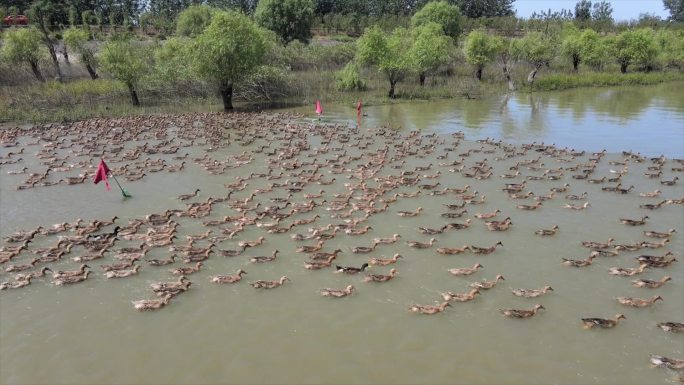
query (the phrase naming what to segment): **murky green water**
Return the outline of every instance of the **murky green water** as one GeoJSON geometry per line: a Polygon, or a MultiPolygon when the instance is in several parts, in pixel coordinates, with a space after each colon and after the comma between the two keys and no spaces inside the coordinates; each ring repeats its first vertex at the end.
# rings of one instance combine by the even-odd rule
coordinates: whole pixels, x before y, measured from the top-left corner
{"type": "MultiPolygon", "coordinates": [[[[676,382],[673,372],[649,367],[649,353],[684,359],[684,336],[661,331],[655,323],[666,321],[684,322],[684,263],[648,270],[635,278],[608,275],[610,266],[636,267],[635,255],[674,252],[681,261],[684,244],[683,205],[667,204],[656,210],[640,209],[640,204],[684,197],[684,182],[668,187],[658,183],[683,174],[670,169],[683,166],[669,159],[660,178],[645,178],[652,161],[630,162],[621,184],[636,187],[629,195],[604,192],[600,188],[615,183],[593,184],[570,178],[580,171],[566,171],[560,180],[527,180],[528,191],[545,196],[550,188],[569,183],[570,187],[532,212],[515,208],[534,200],[511,200],[500,188],[544,173],[520,166],[521,175],[513,179],[498,178],[517,162],[538,158],[546,169],[589,163],[590,152],[569,162],[531,150],[507,159],[501,147],[470,141],[489,136],[513,142],[555,142],[558,147],[609,149],[590,178],[613,177],[623,166],[608,163],[623,160],[620,149],[682,158],[684,146],[672,146],[684,140],[684,108],[670,87],[637,88],[650,98],[639,114],[613,118],[598,101],[602,92],[619,93],[626,90],[593,90],[543,96],[538,120],[526,117],[526,96],[510,98],[504,107],[521,120],[510,132],[493,104],[482,103],[479,119],[467,109],[471,102],[447,102],[371,107],[361,132],[355,133],[346,128],[320,129],[309,123],[286,122],[270,115],[240,116],[214,125],[231,128],[220,146],[205,143],[200,125],[192,129],[193,118],[156,118],[128,123],[132,128],[156,122],[158,135],[137,141],[121,140],[126,150],[170,140],[172,145],[196,144],[180,148],[178,155],[189,153],[185,171],[151,173],[139,182],[122,182],[135,197],[123,202],[114,183],[111,193],[92,183],[15,190],[26,176],[6,174],[26,166],[34,173],[46,169],[34,155],[47,142],[24,136],[17,139],[26,146],[23,162],[0,167],[1,236],[40,225],[119,216],[121,222],[170,209],[186,208],[175,196],[202,188],[194,203],[225,195],[237,176],[268,172],[267,161],[302,141],[311,145],[295,157],[274,163],[273,174],[313,170],[313,165],[285,171],[279,167],[294,160],[318,163],[325,182],[337,178],[332,185],[309,183],[289,200],[294,204],[309,201],[302,194],[323,191],[327,203],[307,213],[295,214],[283,220],[281,226],[319,214],[322,218],[282,234],[270,234],[255,226],[248,226],[234,238],[217,244],[219,249],[236,249],[239,241],[266,237],[264,244],[232,258],[212,254],[201,271],[189,276],[194,286],[160,311],[139,313],[129,301],[153,297],[149,283],[176,279],[163,267],[144,265],[137,276],[115,280],[104,279],[99,264],[117,262],[110,256],[90,263],[95,273],[85,283],[64,287],[53,286],[48,279],[38,279],[25,288],[0,292],[0,384],[267,383],[490,383],[635,384],[676,382]],[[343,220],[329,217],[333,194],[348,193],[348,184],[358,184],[359,167],[372,161],[388,145],[386,163],[365,180],[369,187],[377,187],[379,179],[421,166],[434,166],[415,175],[442,174],[419,183],[461,188],[467,184],[485,198],[485,204],[464,206],[469,212],[460,219],[445,219],[446,205],[463,201],[455,194],[430,196],[425,189],[417,198],[401,198],[363,224],[374,228],[365,235],[352,236],[341,233],[325,243],[323,251],[344,250],[333,264],[359,266],[371,257],[404,255],[395,265],[371,267],[370,273],[385,274],[394,266],[400,275],[386,283],[363,283],[363,275],[334,274],[331,268],[314,271],[304,269],[305,255],[294,250],[302,244],[313,245],[316,241],[294,242],[289,235],[343,220]],[[677,230],[667,247],[620,253],[617,257],[598,257],[589,268],[563,267],[561,258],[586,258],[589,252],[580,241],[604,241],[613,236],[619,245],[646,240],[643,230],[677,230]],[[493,279],[499,273],[506,279],[471,302],[454,304],[443,313],[431,316],[411,314],[409,304],[435,305],[444,291],[465,292],[470,282],[493,279]],[[438,163],[458,160],[468,150],[478,151],[465,158],[466,169],[487,158],[493,177],[477,181],[438,163]],[[191,158],[205,156],[231,165],[242,151],[252,155],[251,163],[211,176],[191,158]],[[500,209],[499,221],[510,215],[514,224],[510,231],[491,232],[473,215],[500,209]],[[619,312],[628,317],[612,330],[582,330],[581,317],[612,317],[619,312]],[[499,241],[505,245],[489,255],[463,254],[447,256],[436,253],[436,247],[489,246],[499,241]],[[547,308],[528,320],[507,319],[499,313],[499,308],[530,308],[537,302],[547,308]],[[614,300],[617,295],[646,298],[660,294],[665,300],[645,309],[625,307],[614,300]],[[419,233],[418,227],[437,228],[449,222],[462,222],[472,217],[471,228],[431,236],[419,233]],[[369,246],[375,237],[389,237],[396,232],[403,237],[393,245],[381,245],[371,254],[353,254],[351,247],[369,246]],[[586,192],[592,207],[582,211],[564,209],[565,195],[586,192]],[[350,283],[357,287],[353,296],[341,299],[323,298],[317,292],[324,287],[343,288],[350,283]],[[209,282],[212,275],[233,273],[240,267],[249,273],[235,285],[217,285],[209,282]],[[550,284],[555,291],[536,299],[514,297],[511,288],[538,288],[550,284]],[[274,280],[285,274],[292,281],[274,290],[258,291],[247,284],[258,279],[274,280]],[[629,282],[637,278],[659,279],[666,274],[674,279],[658,289],[635,289],[629,282]],[[602,132],[596,141],[563,133],[564,121],[575,122],[576,130],[602,132]],[[620,131],[638,124],[659,140],[634,139],[620,131]],[[479,262],[485,267],[469,277],[453,277],[446,269],[471,266],[479,262]],[[248,257],[269,254],[275,249],[281,250],[276,261],[252,265],[248,257]],[[433,248],[417,249],[407,246],[405,241],[427,241],[433,236],[437,241],[433,248]],[[646,226],[624,226],[617,218],[638,218],[649,215],[646,226]],[[533,231],[559,225],[556,237],[538,237],[533,231]],[[422,137],[408,133],[418,127],[441,132],[435,137],[422,137]],[[367,128],[379,123],[404,127],[396,133],[367,128]],[[413,211],[419,206],[424,210],[414,218],[398,217],[398,211],[413,211]],[[661,198],[639,198],[638,193],[662,189],[661,198]],[[472,140],[460,141],[449,134],[460,129],[472,140]],[[345,163],[340,174],[331,173],[336,158],[345,163]],[[333,139],[326,147],[322,142],[324,137],[333,139]],[[540,129],[527,128],[534,120],[540,129]],[[442,110],[441,118],[428,112],[442,110]],[[239,141],[255,139],[245,146],[239,141]],[[292,128],[292,141],[285,137],[292,128]],[[240,126],[246,135],[236,135],[240,126]]],[[[208,218],[179,217],[177,245],[185,242],[185,236],[206,231],[202,221],[240,214],[223,203],[215,203],[208,218]]],[[[232,199],[245,199],[255,189],[297,178],[285,175],[280,180],[250,179],[245,190],[233,193],[232,199]]],[[[259,195],[249,204],[282,205],[269,199],[289,195],[282,187],[259,195]]],[[[49,265],[55,270],[76,269],[79,264],[68,259],[85,253],[76,246],[64,260],[49,265]]],[[[72,163],[81,160],[96,164],[96,156],[74,156],[79,145],[57,151],[72,163]]],[[[55,245],[57,236],[37,237],[30,249],[55,245]]],[[[112,145],[111,131],[92,129],[90,135],[112,145]]],[[[112,168],[134,163],[110,154],[105,156],[112,168]]],[[[172,155],[146,154],[139,159],[166,159],[168,164],[179,164],[172,155]]],[[[171,253],[164,246],[151,251],[146,258],[165,258],[171,253]]],[[[383,195],[418,191],[418,186],[402,186],[383,195]]],[[[9,263],[27,263],[34,255],[25,251],[9,263]]],[[[83,170],[52,174],[49,181],[76,175],[83,170]]],[[[327,107],[333,119],[343,119],[346,112],[327,107]]],[[[122,240],[114,249],[140,244],[122,240]]],[[[64,135],[66,147],[79,136],[64,135]]],[[[0,282],[12,279],[12,274],[2,272],[0,282]]],[[[1,148],[2,156],[19,148],[1,148]]],[[[210,122],[212,116],[197,118],[197,122],[210,122]]],[[[170,267],[187,266],[179,260],[170,267]]]]}
{"type": "MultiPolygon", "coordinates": [[[[505,140],[512,143],[542,142],[592,151],[606,150],[613,152],[632,150],[656,156],[662,154],[681,157],[684,152],[684,99],[682,95],[682,81],[650,87],[587,88],[557,92],[506,95],[475,100],[437,100],[364,107],[363,126],[388,126],[444,132],[463,131],[469,139],[475,140],[489,137],[505,140]]],[[[332,104],[324,104],[324,120],[356,124],[356,107],[332,104]]],[[[310,116],[315,115],[313,106],[293,110],[310,116]]]]}

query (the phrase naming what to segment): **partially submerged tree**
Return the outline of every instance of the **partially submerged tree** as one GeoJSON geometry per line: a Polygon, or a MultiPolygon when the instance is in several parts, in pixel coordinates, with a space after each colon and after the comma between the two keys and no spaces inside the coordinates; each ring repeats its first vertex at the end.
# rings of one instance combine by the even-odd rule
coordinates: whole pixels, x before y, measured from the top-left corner
{"type": "Polygon", "coordinates": [[[462,17],[458,7],[450,4],[444,0],[439,1],[432,1],[428,3],[421,9],[412,16],[411,21],[412,28],[418,27],[432,22],[437,23],[442,27],[444,34],[452,38],[455,43],[462,31],[461,22],[462,17]]]}
{"type": "Polygon", "coordinates": [[[259,25],[276,33],[282,40],[286,44],[294,40],[299,40],[307,43],[311,35],[311,26],[313,22],[315,5],[313,0],[260,0],[254,13],[254,18],[259,25]]]}
{"type": "Polygon", "coordinates": [[[389,98],[395,98],[395,86],[412,68],[411,58],[409,54],[409,49],[411,45],[411,39],[408,31],[403,28],[397,28],[391,34],[387,34],[377,25],[367,29],[363,35],[357,41],[357,59],[361,64],[366,65],[373,66],[386,75],[390,85],[388,93],[389,98]]]}
{"type": "Polygon", "coordinates": [[[139,106],[140,104],[136,88],[140,80],[148,70],[149,66],[145,59],[145,53],[141,47],[128,40],[113,40],[106,44],[101,50],[99,59],[102,70],[126,85],[130,94],[133,106],[139,106]]]}
{"type": "Polygon", "coordinates": [[[476,68],[475,74],[477,79],[481,80],[484,67],[495,59],[497,53],[500,48],[500,40],[493,36],[488,35],[484,30],[473,30],[466,39],[465,44],[463,49],[467,62],[476,68]]]}
{"type": "Polygon", "coordinates": [[[256,71],[263,63],[268,44],[265,31],[261,30],[249,17],[234,11],[219,12],[214,15],[210,24],[196,39],[192,51],[197,72],[202,77],[217,84],[223,101],[224,111],[229,111],[233,110],[232,99],[234,85],[256,71]]]}
{"type": "Polygon", "coordinates": [[[544,65],[548,65],[554,56],[553,44],[550,38],[538,32],[532,32],[519,39],[514,39],[511,43],[511,48],[513,56],[518,59],[529,63],[533,68],[527,78],[527,82],[531,85],[534,83],[535,77],[538,72],[544,65]]]}
{"type": "Polygon", "coordinates": [[[64,41],[67,47],[73,50],[79,54],[80,60],[93,80],[98,78],[98,75],[96,71],[97,63],[93,50],[88,45],[90,34],[86,30],[78,28],[70,28],[64,32],[64,41]]]}
{"type": "Polygon", "coordinates": [[[419,82],[422,87],[428,73],[435,71],[449,60],[450,49],[452,46],[452,39],[444,34],[442,26],[433,22],[414,28],[413,33],[413,43],[411,46],[409,54],[415,68],[419,75],[419,82]]]}
{"type": "Polygon", "coordinates": [[[41,49],[41,37],[39,32],[34,28],[24,28],[20,29],[12,28],[3,34],[4,39],[4,43],[2,47],[2,54],[9,62],[17,64],[29,64],[34,75],[38,81],[43,82],[45,81],[39,67],[39,62],[43,53],[41,49]]]}

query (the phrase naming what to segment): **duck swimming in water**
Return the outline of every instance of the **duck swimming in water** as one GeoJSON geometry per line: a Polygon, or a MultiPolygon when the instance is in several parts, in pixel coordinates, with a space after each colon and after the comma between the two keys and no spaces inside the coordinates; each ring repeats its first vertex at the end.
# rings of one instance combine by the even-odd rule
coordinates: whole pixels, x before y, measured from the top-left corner
{"type": "Polygon", "coordinates": [[[531,309],[500,309],[499,311],[504,315],[510,318],[529,318],[537,314],[538,310],[545,309],[543,305],[537,304],[531,309]]]}
{"type": "Polygon", "coordinates": [[[620,319],[626,319],[625,315],[619,314],[615,316],[615,319],[591,318],[582,318],[583,327],[586,329],[590,329],[595,327],[604,328],[613,328],[618,324],[620,319]]]}
{"type": "Polygon", "coordinates": [[[663,300],[662,296],[655,296],[648,300],[644,299],[627,297],[616,297],[617,302],[623,305],[628,306],[640,308],[646,307],[654,304],[658,300],[663,300]]]}
{"type": "Polygon", "coordinates": [[[344,290],[328,288],[322,289],[320,290],[320,294],[323,296],[331,297],[336,298],[340,298],[345,297],[351,295],[354,289],[354,285],[348,285],[344,290]]]}
{"type": "Polygon", "coordinates": [[[369,261],[370,265],[386,266],[387,265],[396,263],[399,258],[403,258],[400,254],[396,253],[398,254],[394,254],[392,258],[387,259],[379,258],[371,258],[369,261]]]}
{"type": "Polygon", "coordinates": [[[475,273],[478,269],[483,268],[483,265],[477,263],[471,268],[454,268],[448,269],[449,273],[455,276],[465,276],[470,275],[475,273]]]}
{"type": "Polygon", "coordinates": [[[434,306],[432,305],[422,305],[414,304],[409,306],[409,310],[416,313],[431,315],[443,312],[446,308],[451,306],[449,302],[443,302],[442,304],[434,306]]]}
{"type": "Polygon", "coordinates": [[[528,298],[535,298],[545,294],[549,291],[553,291],[553,288],[549,286],[545,286],[544,288],[540,289],[513,289],[512,292],[515,296],[523,297],[528,298]]]}
{"type": "Polygon", "coordinates": [[[345,267],[337,265],[336,266],[336,272],[339,273],[352,274],[356,274],[364,271],[369,265],[368,263],[364,263],[360,268],[356,267],[345,267]]]}

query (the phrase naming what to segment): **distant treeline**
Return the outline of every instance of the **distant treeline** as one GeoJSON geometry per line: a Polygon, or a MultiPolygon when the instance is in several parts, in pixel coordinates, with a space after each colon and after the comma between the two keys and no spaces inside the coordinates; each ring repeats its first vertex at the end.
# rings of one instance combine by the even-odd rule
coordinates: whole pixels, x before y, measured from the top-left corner
{"type": "MultiPolygon", "coordinates": [[[[37,18],[45,19],[50,28],[54,29],[77,25],[137,27],[165,34],[171,33],[175,27],[175,20],[182,11],[193,5],[205,5],[224,10],[237,10],[248,15],[254,15],[260,0],[4,0],[0,6],[0,18],[18,14],[31,15],[30,22],[38,22],[37,18]]],[[[645,11],[637,20],[615,23],[612,17],[613,10],[610,2],[604,0],[593,2],[586,0],[579,0],[574,10],[545,9],[535,13],[528,19],[516,18],[513,6],[514,0],[446,0],[449,4],[457,6],[466,20],[463,29],[468,30],[483,27],[507,30],[526,29],[528,23],[546,23],[572,20],[584,27],[590,27],[597,30],[605,30],[615,27],[622,28],[635,25],[654,27],[668,21],[684,22],[684,0],[663,0],[663,6],[670,11],[671,17],[665,21],[645,11]]],[[[333,31],[358,37],[366,27],[380,23],[390,28],[409,25],[410,17],[431,0],[307,0],[301,2],[303,7],[313,7],[314,15],[313,28],[327,32],[333,31]]]]}

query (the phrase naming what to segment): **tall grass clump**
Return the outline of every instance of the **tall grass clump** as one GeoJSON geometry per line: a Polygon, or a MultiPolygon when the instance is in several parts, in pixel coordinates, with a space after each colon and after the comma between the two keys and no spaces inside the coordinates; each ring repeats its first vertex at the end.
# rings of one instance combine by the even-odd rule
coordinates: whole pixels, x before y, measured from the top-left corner
{"type": "Polygon", "coordinates": [[[366,90],[367,86],[363,79],[361,78],[359,66],[353,62],[349,62],[342,70],[337,73],[337,79],[336,86],[338,90],[343,91],[362,91],[366,90]]]}

